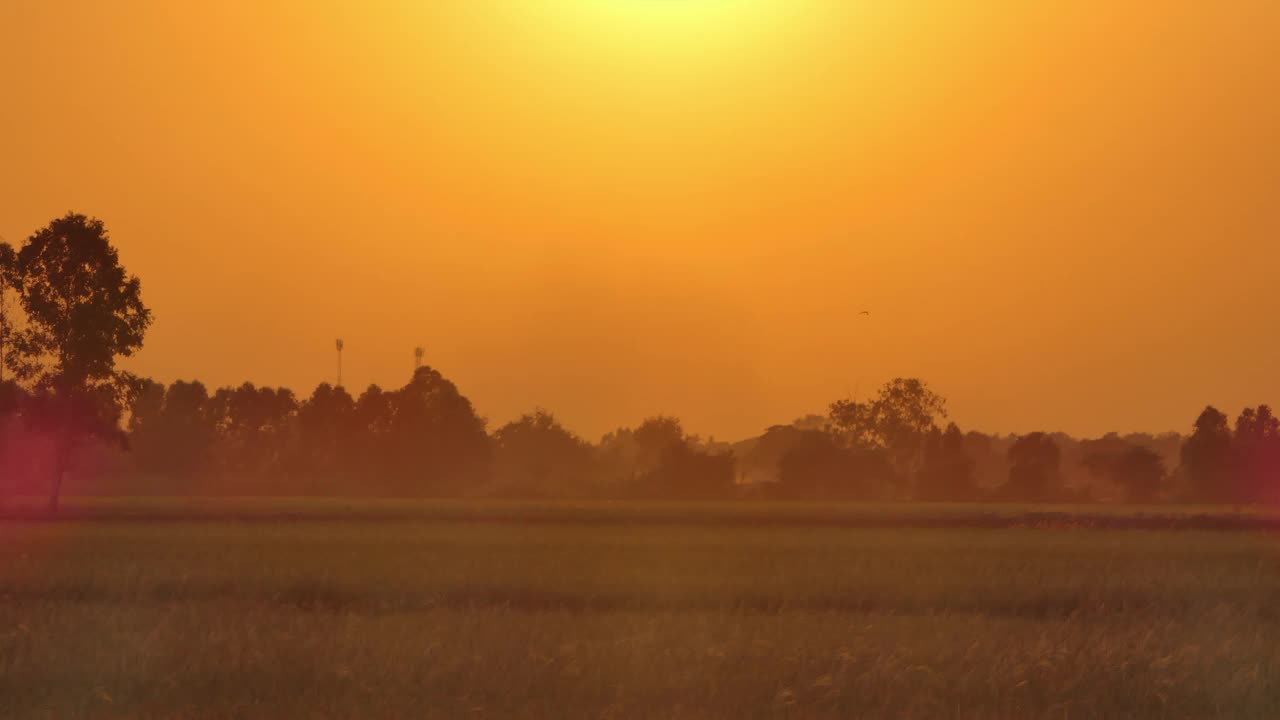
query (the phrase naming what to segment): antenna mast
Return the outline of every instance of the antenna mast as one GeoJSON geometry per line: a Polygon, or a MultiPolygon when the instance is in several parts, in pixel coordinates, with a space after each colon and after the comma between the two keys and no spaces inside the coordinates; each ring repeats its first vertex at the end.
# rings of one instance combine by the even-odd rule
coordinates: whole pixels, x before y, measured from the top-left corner
{"type": "Polygon", "coordinates": [[[425,354],[425,348],[420,346],[414,348],[414,370],[415,372],[422,367],[425,354]]]}
{"type": "Polygon", "coordinates": [[[337,352],[337,388],[341,388],[343,386],[342,379],[342,354],[344,347],[344,341],[340,338],[338,338],[335,343],[337,352]]]}

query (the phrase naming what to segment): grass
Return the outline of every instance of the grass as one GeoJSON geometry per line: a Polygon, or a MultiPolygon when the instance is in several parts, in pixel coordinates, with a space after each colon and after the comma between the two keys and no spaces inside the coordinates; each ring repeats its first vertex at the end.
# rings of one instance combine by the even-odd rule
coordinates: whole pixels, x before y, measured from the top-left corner
{"type": "MultiPolygon", "coordinates": [[[[1024,528],[882,528],[701,522],[586,523],[590,507],[528,506],[539,522],[476,522],[409,503],[400,522],[360,520],[312,507],[307,522],[232,522],[221,514],[196,521],[166,521],[171,505],[152,506],[144,521],[0,522],[0,718],[455,717],[1275,717],[1280,709],[1280,543],[1268,533],[1024,528]]],[[[694,518],[744,512],[739,508],[687,506],[694,518]]]]}
{"type": "MultiPolygon", "coordinates": [[[[1026,526],[1165,529],[1280,530],[1280,508],[1189,505],[1058,504],[1048,505],[959,503],[840,503],[743,501],[731,502],[538,501],[439,499],[176,497],[65,497],[56,519],[106,522],[197,521],[223,522],[374,521],[490,522],[531,524],[745,526],[918,527],[1022,527],[1026,526]]],[[[27,496],[0,500],[0,520],[47,521],[46,498],[27,496]]]]}

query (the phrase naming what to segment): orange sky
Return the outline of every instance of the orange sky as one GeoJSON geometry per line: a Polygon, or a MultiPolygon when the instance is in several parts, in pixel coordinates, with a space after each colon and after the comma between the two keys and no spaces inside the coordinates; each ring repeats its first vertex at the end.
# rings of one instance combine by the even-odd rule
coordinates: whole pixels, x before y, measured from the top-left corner
{"type": "Polygon", "coordinates": [[[0,4],[0,234],[15,243],[69,208],[103,218],[158,319],[133,369],[161,379],[288,384],[302,393],[334,375],[333,338],[345,338],[347,386],[402,384],[418,343],[494,423],[541,404],[589,437],[658,412],[680,415],[690,430],[732,439],[825,407],[830,400],[897,375],[920,375],[949,398],[957,421],[992,432],[1058,428],[1077,433],[1184,428],[1207,401],[1234,411],[1247,402],[1280,402],[1280,293],[1269,285],[1280,267],[1280,4],[1273,0],[1014,2],[984,0],[563,0],[420,2],[84,0],[8,0],[0,4]]]}

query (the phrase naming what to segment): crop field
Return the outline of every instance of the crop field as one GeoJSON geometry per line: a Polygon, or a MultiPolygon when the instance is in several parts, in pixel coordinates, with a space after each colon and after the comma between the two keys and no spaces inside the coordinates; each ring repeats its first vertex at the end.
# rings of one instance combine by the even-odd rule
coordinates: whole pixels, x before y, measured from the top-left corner
{"type": "Polygon", "coordinates": [[[1280,536],[1254,529],[1129,529],[1076,521],[1101,515],[993,507],[958,510],[950,527],[932,510],[900,510],[901,527],[875,526],[873,507],[635,506],[392,503],[352,505],[254,501],[206,504],[69,502],[70,520],[36,521],[18,512],[0,523],[0,718],[793,717],[1173,717],[1270,718],[1280,716],[1280,536]],[[1003,518],[986,528],[964,518],[1003,518]]]}

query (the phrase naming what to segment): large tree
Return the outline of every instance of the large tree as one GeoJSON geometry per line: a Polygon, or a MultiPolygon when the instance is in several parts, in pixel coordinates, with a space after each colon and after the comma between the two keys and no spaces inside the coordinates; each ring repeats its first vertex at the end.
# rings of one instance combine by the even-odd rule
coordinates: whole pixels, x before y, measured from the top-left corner
{"type": "Polygon", "coordinates": [[[153,316],[141,300],[141,282],[124,269],[102,221],[71,212],[32,234],[18,251],[0,245],[0,262],[4,262],[3,274],[14,286],[23,320],[21,328],[8,328],[10,349],[7,364],[32,394],[28,420],[55,435],[54,475],[49,492],[49,509],[56,512],[61,487],[76,443],[87,436],[122,438],[119,419],[135,378],[117,369],[117,358],[131,355],[140,348],[153,316]]]}
{"type": "Polygon", "coordinates": [[[865,449],[884,449],[901,478],[910,481],[922,466],[925,440],[931,432],[939,428],[939,422],[947,417],[945,399],[931,390],[925,382],[914,378],[897,378],[885,384],[874,399],[869,402],[850,400],[837,401],[830,406],[831,423],[853,447],[865,449]]]}
{"type": "Polygon", "coordinates": [[[398,480],[397,491],[415,494],[450,495],[471,491],[485,478],[489,470],[490,446],[484,419],[477,415],[469,399],[460,393],[457,387],[437,370],[424,366],[416,370],[408,384],[391,395],[390,402],[390,421],[384,450],[393,461],[392,473],[398,480]]]}

